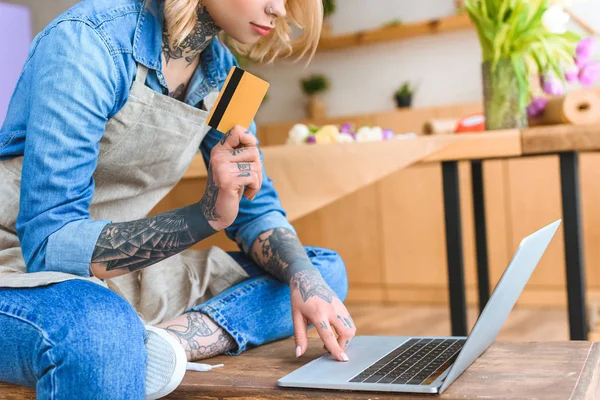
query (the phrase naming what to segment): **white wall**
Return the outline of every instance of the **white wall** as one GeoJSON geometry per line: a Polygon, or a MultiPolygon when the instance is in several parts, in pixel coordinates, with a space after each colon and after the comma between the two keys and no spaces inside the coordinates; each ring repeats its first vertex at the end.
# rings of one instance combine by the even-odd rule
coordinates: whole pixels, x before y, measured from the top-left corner
{"type": "MultiPolygon", "coordinates": [[[[318,54],[309,67],[304,70],[304,64],[277,63],[273,66],[250,66],[249,70],[261,75],[271,83],[268,100],[261,109],[256,119],[260,122],[280,121],[305,118],[304,97],[300,89],[300,79],[313,73],[323,73],[331,79],[332,89],[324,97],[330,115],[345,115],[394,109],[393,92],[403,81],[409,80],[420,85],[412,103],[417,107],[475,101],[481,100],[482,94],[480,71],[480,48],[475,32],[468,30],[440,35],[423,37],[340,51],[318,54]]],[[[330,19],[334,33],[345,33],[378,26],[393,19],[399,19],[406,23],[432,19],[454,14],[454,0],[342,0],[338,0],[338,10],[330,19]]],[[[57,15],[74,4],[76,0],[11,0],[7,1],[29,6],[32,10],[34,34],[38,32],[57,15]]],[[[588,0],[570,8],[600,32],[600,0],[588,0]]]]}

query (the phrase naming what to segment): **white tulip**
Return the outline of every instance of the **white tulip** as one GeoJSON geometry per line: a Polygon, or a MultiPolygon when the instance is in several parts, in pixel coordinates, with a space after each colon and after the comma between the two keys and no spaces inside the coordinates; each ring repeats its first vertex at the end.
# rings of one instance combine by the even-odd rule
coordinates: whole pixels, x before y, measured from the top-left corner
{"type": "Polygon", "coordinates": [[[379,141],[383,140],[383,130],[379,127],[372,127],[374,128],[366,127],[361,127],[358,131],[356,135],[356,142],[366,142],[379,141]]]}
{"type": "Polygon", "coordinates": [[[351,134],[345,133],[340,133],[340,134],[336,136],[336,142],[339,143],[352,143],[355,141],[351,134]]]}
{"type": "Polygon", "coordinates": [[[301,124],[295,124],[291,129],[288,134],[287,144],[301,144],[305,143],[306,138],[310,135],[310,131],[307,125],[301,124]]]}
{"type": "Polygon", "coordinates": [[[563,6],[558,4],[553,4],[549,9],[545,11],[542,17],[542,22],[544,26],[549,32],[557,34],[563,34],[567,31],[567,27],[570,17],[564,10],[563,6]]]}

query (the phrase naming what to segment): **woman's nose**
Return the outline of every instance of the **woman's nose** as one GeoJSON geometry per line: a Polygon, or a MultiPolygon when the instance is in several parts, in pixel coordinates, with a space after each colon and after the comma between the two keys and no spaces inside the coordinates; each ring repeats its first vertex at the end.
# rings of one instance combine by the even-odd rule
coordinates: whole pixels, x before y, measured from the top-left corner
{"type": "Polygon", "coordinates": [[[272,0],[271,4],[273,17],[282,18],[286,17],[285,0],[272,0]]]}

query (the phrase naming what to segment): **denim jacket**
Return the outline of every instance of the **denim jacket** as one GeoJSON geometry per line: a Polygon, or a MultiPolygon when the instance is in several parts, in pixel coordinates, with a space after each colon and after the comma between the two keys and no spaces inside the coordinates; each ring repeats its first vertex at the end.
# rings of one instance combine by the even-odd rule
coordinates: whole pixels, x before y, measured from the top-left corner
{"type": "MultiPolygon", "coordinates": [[[[168,89],[162,70],[162,35],[163,13],[155,0],[85,0],[59,16],[35,37],[0,131],[0,160],[24,155],[21,185],[20,206],[16,227],[28,272],[47,271],[66,272],[89,277],[89,270],[80,266],[89,264],[100,232],[110,221],[95,221],[90,218],[89,209],[94,191],[93,174],[98,161],[99,151],[98,144],[107,122],[126,104],[138,63],[148,67],[150,72],[146,85],[155,91],[167,95],[168,89]],[[58,252],[62,249],[77,255],[75,264],[52,262],[60,257],[48,256],[47,251],[58,252]]],[[[263,171],[263,186],[252,202],[242,198],[237,219],[226,231],[227,236],[247,252],[260,233],[277,228],[293,229],[287,220],[272,182],[263,171]]],[[[231,67],[238,64],[229,50],[215,37],[201,55],[201,62],[191,80],[185,102],[197,108],[208,92],[222,88],[231,67]]],[[[199,148],[207,164],[212,149],[223,135],[211,128],[199,148]]],[[[257,125],[253,122],[249,128],[255,135],[257,125]]]]}

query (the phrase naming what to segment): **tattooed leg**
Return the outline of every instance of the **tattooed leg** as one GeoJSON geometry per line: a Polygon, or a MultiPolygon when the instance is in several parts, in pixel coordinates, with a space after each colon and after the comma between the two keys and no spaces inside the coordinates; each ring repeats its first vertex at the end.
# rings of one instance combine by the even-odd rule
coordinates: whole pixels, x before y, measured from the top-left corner
{"type": "Polygon", "coordinates": [[[171,321],[156,326],[165,330],[179,341],[185,349],[188,361],[196,361],[220,355],[235,348],[236,344],[229,334],[224,331],[210,317],[198,312],[191,312],[183,315],[171,321]]]}

